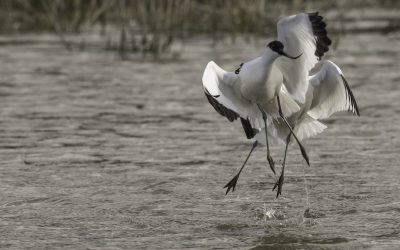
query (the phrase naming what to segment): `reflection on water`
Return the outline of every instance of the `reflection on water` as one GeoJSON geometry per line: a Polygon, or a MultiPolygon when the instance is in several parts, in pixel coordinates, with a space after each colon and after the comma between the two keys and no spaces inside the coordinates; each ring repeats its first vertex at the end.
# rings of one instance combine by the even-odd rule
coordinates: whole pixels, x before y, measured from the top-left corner
{"type": "MultiPolygon", "coordinates": [[[[0,174],[1,204],[0,209],[2,246],[22,248],[104,248],[153,249],[212,248],[235,249],[361,248],[367,246],[380,249],[399,245],[400,204],[398,154],[400,147],[399,114],[400,36],[370,34],[342,36],[338,48],[330,59],[340,65],[356,96],[362,117],[358,118],[345,114],[340,114],[327,121],[329,127],[323,134],[306,142],[312,167],[305,167],[297,150],[290,148],[283,196],[277,200],[271,189],[275,181],[267,165],[264,149],[255,152],[239,181],[235,192],[226,196],[222,187],[233,177],[247,153],[251,143],[244,138],[240,124],[230,124],[210,107],[202,93],[201,74],[208,60],[213,59],[227,69],[235,69],[239,63],[259,54],[264,40],[257,44],[226,44],[213,48],[208,47],[209,41],[203,40],[187,46],[181,60],[168,63],[121,61],[113,53],[73,52],[69,54],[55,44],[18,44],[0,48],[1,71],[0,90],[1,169],[0,174]],[[303,174],[307,178],[308,202],[304,185],[303,174]]],[[[272,147],[275,160],[283,157],[283,146],[272,147]]]]}
{"type": "Polygon", "coordinates": [[[351,242],[351,240],[346,238],[341,237],[327,238],[320,238],[311,236],[297,235],[293,235],[282,233],[270,236],[265,236],[261,238],[261,244],[251,249],[252,250],[280,249],[284,248],[285,249],[300,249],[304,248],[309,249],[320,249],[330,245],[334,245],[337,247],[347,248],[351,245],[352,248],[357,246],[353,244],[347,244],[349,245],[343,244],[351,242]]]}

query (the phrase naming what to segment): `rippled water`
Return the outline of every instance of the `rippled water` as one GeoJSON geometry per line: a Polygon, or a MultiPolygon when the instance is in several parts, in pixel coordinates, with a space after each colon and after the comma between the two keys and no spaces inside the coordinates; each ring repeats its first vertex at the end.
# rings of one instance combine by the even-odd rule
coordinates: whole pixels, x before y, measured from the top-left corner
{"type": "MultiPolygon", "coordinates": [[[[236,191],[226,196],[223,187],[238,170],[251,145],[245,138],[239,123],[231,124],[212,109],[202,92],[201,75],[207,61],[213,59],[226,69],[235,69],[239,63],[258,55],[266,42],[225,44],[212,48],[207,40],[194,41],[187,45],[181,60],[165,63],[121,61],[113,53],[93,51],[68,53],[53,43],[4,44],[0,48],[1,72],[0,87],[0,191],[0,248],[174,249],[191,248],[206,249],[315,249],[392,248],[400,244],[400,194],[399,190],[400,114],[400,35],[369,34],[341,37],[338,48],[330,53],[331,59],[340,65],[352,88],[360,108],[361,118],[346,114],[340,114],[327,121],[329,128],[321,135],[305,142],[311,161],[311,167],[306,167],[296,146],[290,148],[283,195],[277,200],[271,189],[275,181],[267,165],[265,149],[256,150],[239,180],[236,191]],[[306,185],[309,194],[307,202],[306,185]]],[[[275,159],[282,159],[284,146],[275,146],[272,153],[275,159]]]]}

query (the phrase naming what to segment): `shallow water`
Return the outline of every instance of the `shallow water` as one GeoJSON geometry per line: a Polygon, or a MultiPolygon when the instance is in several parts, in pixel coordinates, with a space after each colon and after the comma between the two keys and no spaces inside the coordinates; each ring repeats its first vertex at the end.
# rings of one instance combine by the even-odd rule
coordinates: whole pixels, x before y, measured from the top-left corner
{"type": "MultiPolygon", "coordinates": [[[[283,194],[278,200],[271,191],[274,181],[266,161],[265,149],[256,150],[239,180],[235,192],[226,196],[223,187],[235,174],[252,144],[246,140],[239,123],[230,123],[216,113],[208,103],[202,91],[201,77],[205,64],[212,59],[225,68],[233,70],[242,62],[257,55],[266,42],[223,44],[213,48],[207,40],[193,41],[186,45],[181,60],[165,63],[122,61],[112,52],[66,52],[55,43],[23,43],[0,46],[1,73],[0,88],[0,191],[0,231],[2,248],[131,249],[299,249],[323,249],[392,248],[400,244],[400,194],[399,190],[400,108],[400,35],[369,34],[341,37],[337,49],[330,52],[330,59],[340,65],[352,88],[362,114],[359,118],[346,113],[336,115],[327,121],[328,129],[317,137],[304,142],[311,160],[311,167],[306,167],[296,147],[290,148],[283,194]],[[309,195],[307,202],[304,174],[309,195]]],[[[273,155],[276,160],[282,159],[284,146],[273,146],[273,155]]]]}

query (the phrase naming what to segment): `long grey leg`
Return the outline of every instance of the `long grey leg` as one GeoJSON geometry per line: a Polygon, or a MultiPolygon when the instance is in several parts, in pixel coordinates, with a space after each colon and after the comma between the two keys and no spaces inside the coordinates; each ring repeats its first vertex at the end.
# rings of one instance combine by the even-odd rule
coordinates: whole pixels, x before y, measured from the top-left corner
{"type": "Polygon", "coordinates": [[[276,96],[277,98],[279,110],[279,114],[281,118],[282,118],[289,129],[292,135],[293,135],[297,142],[299,146],[303,157],[306,161],[309,166],[309,159],[305,149],[300,142],[297,137],[294,133],[290,125],[284,116],[282,111],[280,101],[279,94],[276,96]]]}
{"type": "Polygon", "coordinates": [[[290,138],[292,134],[293,133],[289,133],[288,137],[287,135],[284,157],[283,161],[281,174],[278,180],[275,184],[272,190],[274,191],[276,187],[277,189],[278,187],[276,197],[277,199],[279,195],[281,195],[283,183],[284,181],[284,174],[286,159],[287,154],[288,146],[290,142],[290,138]]]}
{"type": "Polygon", "coordinates": [[[255,141],[248,155],[239,171],[235,176],[229,183],[224,186],[224,188],[228,188],[226,192],[226,196],[231,189],[232,189],[232,193],[235,189],[235,187],[237,183],[237,181],[241,173],[241,172],[246,164],[251,154],[255,148],[258,144],[258,143],[259,142],[255,141]]]}
{"type": "Polygon", "coordinates": [[[267,127],[267,116],[266,112],[262,109],[260,105],[257,104],[262,114],[263,120],[264,120],[265,130],[266,141],[267,153],[267,159],[269,163],[269,165],[271,169],[274,174],[275,175],[276,175],[275,168],[275,164],[270,154],[269,144],[268,140],[267,127]]]}
{"type": "Polygon", "coordinates": [[[283,168],[284,168],[286,161],[288,146],[290,142],[291,138],[291,135],[293,134],[289,133],[289,135],[287,137],[286,142],[286,146],[284,155],[283,164],[283,168]]]}

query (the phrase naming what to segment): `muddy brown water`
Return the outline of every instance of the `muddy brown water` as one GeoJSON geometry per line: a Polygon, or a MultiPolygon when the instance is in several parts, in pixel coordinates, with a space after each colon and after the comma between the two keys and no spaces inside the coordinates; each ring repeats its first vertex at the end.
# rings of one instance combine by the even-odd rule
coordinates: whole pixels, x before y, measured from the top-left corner
{"type": "MultiPolygon", "coordinates": [[[[358,118],[347,113],[337,114],[326,122],[328,129],[317,137],[304,142],[311,160],[311,167],[306,167],[296,146],[290,148],[286,178],[282,196],[277,200],[271,189],[274,182],[266,161],[265,148],[256,150],[239,180],[235,192],[225,196],[223,186],[233,177],[250,148],[251,142],[246,140],[239,123],[230,123],[216,113],[208,103],[202,91],[201,76],[206,63],[212,59],[225,68],[233,70],[242,62],[259,54],[266,42],[225,44],[212,48],[206,39],[188,43],[180,60],[161,63],[119,60],[115,53],[94,51],[68,53],[56,43],[33,43],[3,44],[0,48],[0,239],[0,247],[15,249],[182,249],[348,249],[369,247],[377,249],[397,247],[400,243],[400,169],[399,164],[400,142],[400,35],[361,34],[341,37],[338,47],[330,52],[330,59],[340,65],[352,88],[362,116],[358,118]]],[[[279,145],[272,148],[275,160],[282,160],[283,146],[279,145]]]]}

